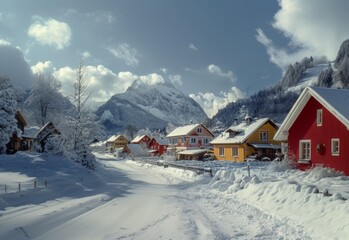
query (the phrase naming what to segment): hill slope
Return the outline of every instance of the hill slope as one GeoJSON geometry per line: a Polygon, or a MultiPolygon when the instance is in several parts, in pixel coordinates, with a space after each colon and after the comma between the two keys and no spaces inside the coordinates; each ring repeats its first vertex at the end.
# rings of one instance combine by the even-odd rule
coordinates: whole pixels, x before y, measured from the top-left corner
{"type": "Polygon", "coordinates": [[[268,117],[277,122],[282,122],[303,89],[307,86],[336,87],[337,88],[349,88],[349,39],[342,43],[335,61],[328,63],[324,61],[315,61],[312,57],[304,59],[300,62],[290,65],[281,81],[273,86],[260,91],[249,97],[229,104],[218,112],[208,123],[209,127],[222,128],[228,127],[233,123],[235,119],[241,120],[245,117],[247,113],[251,116],[260,118],[263,117],[268,117]]]}

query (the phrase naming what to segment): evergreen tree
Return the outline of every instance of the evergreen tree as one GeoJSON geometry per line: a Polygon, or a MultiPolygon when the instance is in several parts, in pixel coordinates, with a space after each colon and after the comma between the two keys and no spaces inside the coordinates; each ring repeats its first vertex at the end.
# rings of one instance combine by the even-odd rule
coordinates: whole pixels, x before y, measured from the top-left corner
{"type": "Polygon", "coordinates": [[[321,87],[326,87],[328,88],[332,86],[333,84],[333,80],[332,76],[333,70],[330,64],[329,65],[329,66],[320,73],[318,80],[318,85],[321,87]]]}

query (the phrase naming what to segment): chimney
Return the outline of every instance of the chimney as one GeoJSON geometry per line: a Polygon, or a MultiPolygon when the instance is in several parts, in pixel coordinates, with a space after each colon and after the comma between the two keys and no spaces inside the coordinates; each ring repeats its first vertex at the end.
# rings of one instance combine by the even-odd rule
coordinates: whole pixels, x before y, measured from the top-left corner
{"type": "Polygon", "coordinates": [[[234,123],[232,124],[236,126],[237,124],[238,126],[238,118],[234,118],[234,123]]]}
{"type": "Polygon", "coordinates": [[[245,120],[247,125],[251,124],[252,121],[252,117],[248,115],[250,114],[247,113],[245,117],[245,120]]]}

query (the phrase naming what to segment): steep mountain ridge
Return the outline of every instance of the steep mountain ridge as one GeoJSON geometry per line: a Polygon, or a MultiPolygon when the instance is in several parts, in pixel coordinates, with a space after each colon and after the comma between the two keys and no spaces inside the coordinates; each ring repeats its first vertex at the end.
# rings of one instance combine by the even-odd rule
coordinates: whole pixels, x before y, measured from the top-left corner
{"type": "Polygon", "coordinates": [[[97,109],[96,113],[100,118],[100,122],[106,127],[108,132],[123,131],[127,125],[131,125],[137,128],[148,128],[152,129],[154,128],[161,129],[166,127],[170,123],[177,125],[185,124],[191,122],[202,122],[208,117],[197,102],[174,87],[171,83],[167,82],[152,84],[145,83],[138,79],[123,93],[114,95],[111,99],[97,109]]]}

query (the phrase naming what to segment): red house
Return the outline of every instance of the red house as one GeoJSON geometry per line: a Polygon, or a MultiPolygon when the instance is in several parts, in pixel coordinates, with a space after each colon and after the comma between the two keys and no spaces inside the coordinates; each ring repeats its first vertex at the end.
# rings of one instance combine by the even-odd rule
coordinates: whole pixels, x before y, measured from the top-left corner
{"type": "Polygon", "coordinates": [[[138,144],[142,146],[144,148],[142,149],[148,148],[148,145],[150,141],[151,140],[149,136],[145,135],[140,135],[142,136],[138,136],[134,138],[131,142],[131,144],[138,144]]]}
{"type": "Polygon", "coordinates": [[[148,147],[153,155],[157,155],[161,156],[162,155],[166,152],[168,145],[168,140],[164,138],[159,138],[155,137],[153,138],[152,138],[148,145],[148,147]]]}
{"type": "Polygon", "coordinates": [[[349,176],[349,90],[312,87],[307,87],[301,94],[281,125],[274,137],[274,140],[284,141],[288,141],[288,157],[296,162],[300,169],[304,169],[318,165],[335,169],[349,176]]]}

